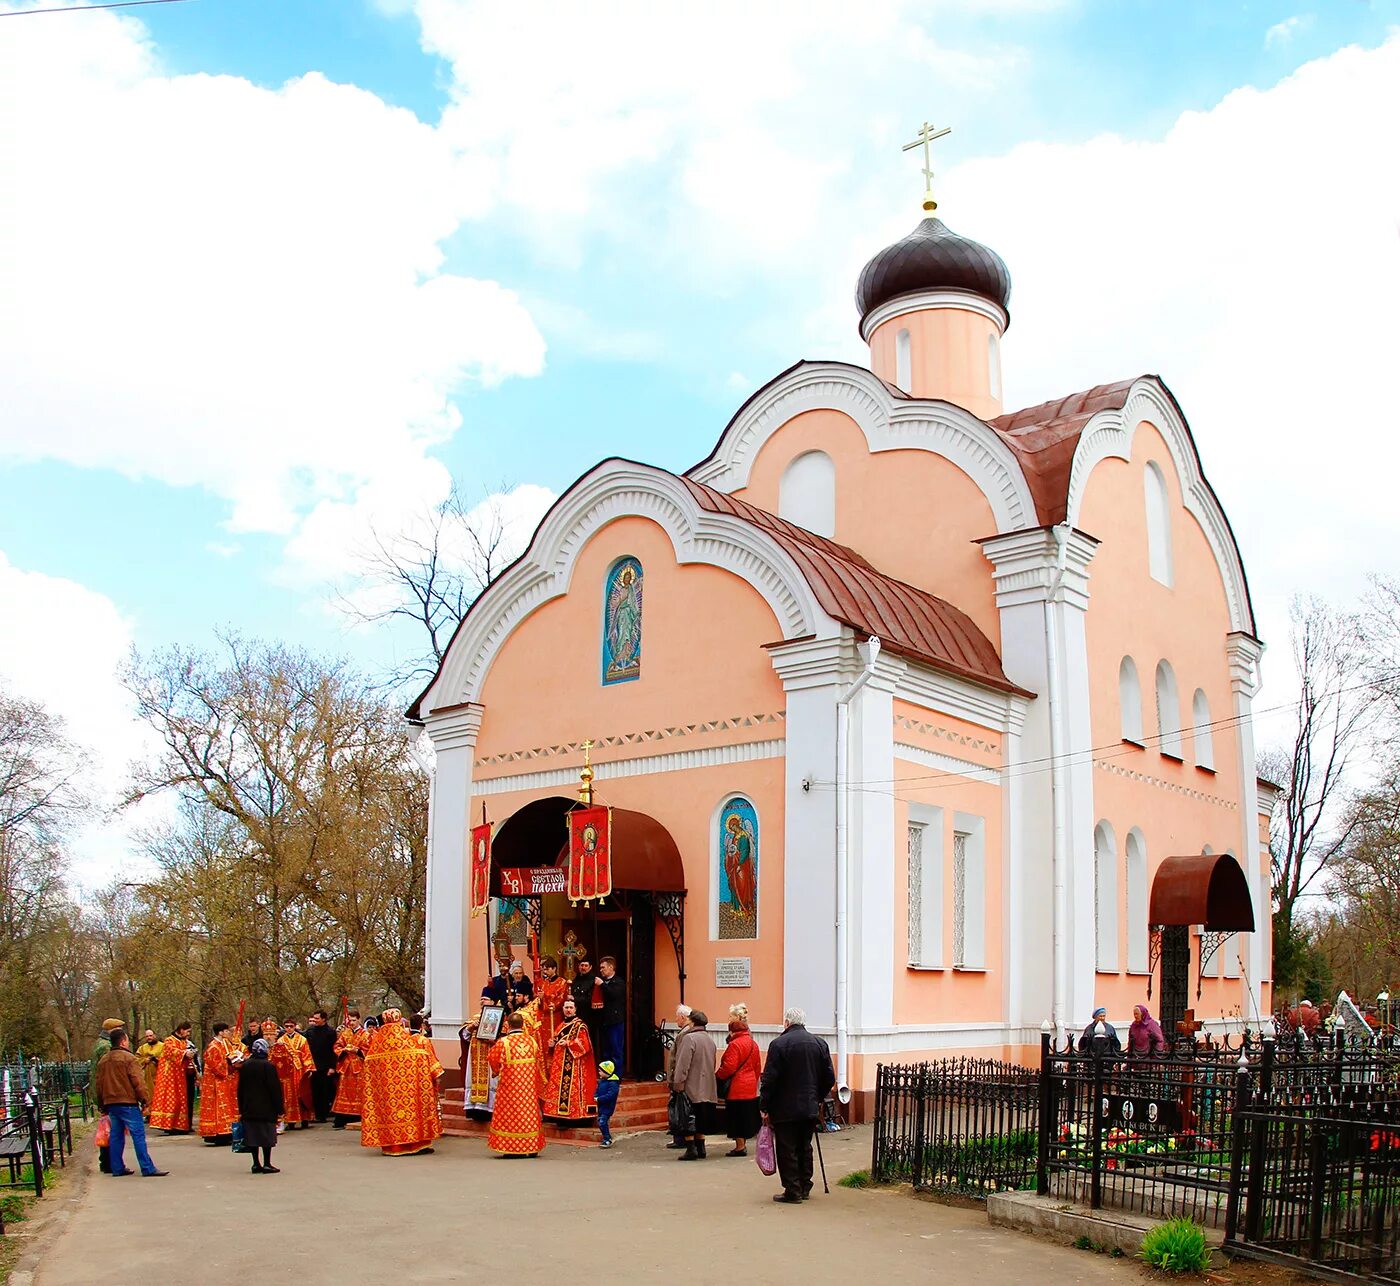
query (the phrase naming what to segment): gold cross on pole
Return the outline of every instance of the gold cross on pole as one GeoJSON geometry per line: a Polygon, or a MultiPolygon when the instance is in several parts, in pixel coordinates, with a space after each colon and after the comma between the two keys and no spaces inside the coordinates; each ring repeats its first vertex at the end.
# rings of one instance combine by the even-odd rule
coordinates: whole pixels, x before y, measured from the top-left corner
{"type": "Polygon", "coordinates": [[[930,213],[937,208],[937,202],[933,199],[932,186],[933,171],[931,167],[931,153],[930,146],[932,142],[951,133],[951,126],[935,129],[928,122],[924,122],[915,140],[903,146],[902,151],[907,152],[921,146],[924,151],[924,162],[923,171],[926,182],[926,189],[922,209],[930,213]]]}

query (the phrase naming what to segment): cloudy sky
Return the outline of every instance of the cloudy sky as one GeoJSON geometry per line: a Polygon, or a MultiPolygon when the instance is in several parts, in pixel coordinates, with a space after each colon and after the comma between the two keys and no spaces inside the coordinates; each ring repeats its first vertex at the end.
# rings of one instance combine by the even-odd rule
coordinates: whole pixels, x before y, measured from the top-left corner
{"type": "MultiPolygon", "coordinates": [[[[1013,320],[1003,355],[1009,408],[1141,372],[1160,373],[1178,395],[1242,544],[1264,631],[1281,654],[1287,599],[1299,590],[1353,596],[1371,571],[1400,574],[1400,409],[1400,0],[1329,0],[1311,7],[1250,0],[918,0],[500,5],[462,0],[193,0],[112,10],[25,13],[56,0],[0,0],[0,680],[46,701],[92,749],[106,791],[142,746],[113,675],[131,647],[208,643],[225,624],[388,667],[412,640],[350,625],[331,604],[369,530],[394,531],[457,481],[471,496],[506,490],[521,528],[597,458],[620,453],[681,470],[704,456],[746,393],[798,358],[862,358],[851,291],[862,261],[916,222],[922,178],[900,147],[924,119],[954,126],[935,163],[946,221],[998,249],[1014,275],[1013,320]]],[[[118,867],[124,827],[85,840],[75,875],[90,886],[118,867]]]]}

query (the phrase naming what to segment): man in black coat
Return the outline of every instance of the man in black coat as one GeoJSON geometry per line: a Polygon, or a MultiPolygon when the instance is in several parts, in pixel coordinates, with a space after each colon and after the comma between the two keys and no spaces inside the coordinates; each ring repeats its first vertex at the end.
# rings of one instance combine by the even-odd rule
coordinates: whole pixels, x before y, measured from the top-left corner
{"type": "Polygon", "coordinates": [[[586,959],[579,959],[576,966],[576,976],[569,986],[576,1005],[577,1016],[583,1020],[589,1031],[590,1041],[597,1058],[601,1059],[599,1025],[601,1010],[595,1011],[592,1006],[595,979],[592,963],[586,959]]]}
{"type": "Polygon", "coordinates": [[[760,1108],[773,1129],[779,1174],[784,1191],[774,1196],[774,1201],[793,1205],[809,1198],[813,1187],[813,1138],[822,1104],[836,1083],[831,1054],[826,1041],[806,1031],[804,1011],[791,1007],[784,1014],[784,1032],[770,1044],[760,1083],[760,1108]]]}
{"type": "Polygon", "coordinates": [[[591,1003],[601,1000],[601,1011],[594,1009],[598,1016],[599,1041],[597,1048],[597,1058],[601,1061],[611,1060],[619,1071],[623,1068],[625,1053],[626,1011],[626,983],[618,974],[616,960],[610,956],[602,956],[599,961],[598,980],[591,1003]]]}
{"type": "Polygon", "coordinates": [[[328,1120],[335,1095],[335,1077],[337,1073],[337,1061],[335,1055],[336,1030],[330,1027],[325,1010],[317,1009],[311,1016],[304,1034],[311,1052],[315,1068],[311,1077],[312,1102],[316,1121],[321,1124],[328,1120]]]}

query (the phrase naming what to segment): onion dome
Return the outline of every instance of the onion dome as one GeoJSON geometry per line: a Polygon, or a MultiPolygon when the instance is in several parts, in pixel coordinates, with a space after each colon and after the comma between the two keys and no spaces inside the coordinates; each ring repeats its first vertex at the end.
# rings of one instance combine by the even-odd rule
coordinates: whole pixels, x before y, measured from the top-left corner
{"type": "Polygon", "coordinates": [[[878,306],[904,294],[945,290],[966,291],[993,302],[1007,313],[1011,286],[1009,271],[1000,256],[984,245],[951,231],[940,219],[931,216],[924,218],[909,235],[880,251],[864,266],[857,284],[856,301],[863,321],[878,306]]]}

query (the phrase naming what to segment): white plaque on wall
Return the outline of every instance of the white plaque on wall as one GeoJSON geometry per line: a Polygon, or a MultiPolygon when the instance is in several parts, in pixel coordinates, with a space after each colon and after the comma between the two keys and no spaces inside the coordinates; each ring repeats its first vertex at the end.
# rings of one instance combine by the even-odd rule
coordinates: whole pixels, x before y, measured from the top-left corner
{"type": "Polygon", "coordinates": [[[751,987],[751,957],[733,957],[731,958],[717,958],[715,963],[717,987],[751,987]]]}

